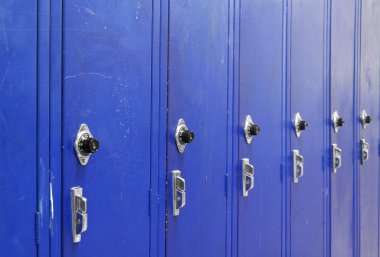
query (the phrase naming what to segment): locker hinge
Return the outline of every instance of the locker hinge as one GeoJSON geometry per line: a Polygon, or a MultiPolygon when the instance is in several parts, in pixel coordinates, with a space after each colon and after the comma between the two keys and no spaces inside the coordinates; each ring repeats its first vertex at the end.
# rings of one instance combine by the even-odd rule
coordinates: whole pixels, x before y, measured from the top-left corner
{"type": "Polygon", "coordinates": [[[35,215],[35,241],[36,245],[39,245],[40,243],[40,231],[41,217],[40,212],[36,212],[35,215]]]}
{"type": "Polygon", "coordinates": [[[225,174],[225,197],[228,198],[228,174],[225,174]]]}

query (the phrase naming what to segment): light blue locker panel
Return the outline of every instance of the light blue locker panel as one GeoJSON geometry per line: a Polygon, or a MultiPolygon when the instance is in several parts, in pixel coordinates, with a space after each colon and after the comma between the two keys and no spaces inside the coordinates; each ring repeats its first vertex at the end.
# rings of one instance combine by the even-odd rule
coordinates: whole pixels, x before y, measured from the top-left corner
{"type": "Polygon", "coordinates": [[[0,145],[1,149],[0,160],[0,242],[0,256],[9,257],[26,257],[37,256],[37,252],[35,232],[35,215],[37,203],[37,121],[37,7],[36,1],[11,1],[7,0],[0,3],[0,145]]]}
{"type": "MultiPolygon", "coordinates": [[[[276,0],[262,1],[250,0],[240,2],[240,23],[239,108],[239,163],[236,172],[238,172],[237,183],[232,190],[238,190],[238,257],[263,256],[281,256],[282,237],[282,187],[281,166],[283,150],[281,146],[283,126],[282,115],[283,92],[282,88],[283,78],[283,17],[282,0],[276,0]],[[254,187],[243,197],[243,190],[244,184],[242,178],[248,183],[249,176],[243,174],[242,159],[247,158],[254,167],[254,187]],[[259,127],[261,131],[258,135],[252,137],[250,145],[246,140],[244,128],[248,114],[252,117],[253,123],[259,127]]],[[[247,124],[248,128],[255,129],[254,125],[247,124]]]]}
{"type": "Polygon", "coordinates": [[[222,0],[190,0],[180,1],[172,0],[170,4],[169,14],[168,83],[168,139],[167,160],[168,164],[167,229],[166,247],[167,257],[225,256],[227,251],[226,230],[227,216],[226,185],[227,163],[227,145],[228,133],[227,126],[228,53],[228,13],[229,1],[222,0]],[[178,152],[185,143],[190,141],[190,130],[194,133],[194,140],[186,146],[183,153],[178,152]],[[183,119],[188,129],[181,125],[177,131],[179,119],[183,119]],[[175,169],[181,172],[178,179],[173,177],[175,169]],[[180,148],[177,147],[176,138],[180,139],[180,148]],[[173,188],[173,182],[177,182],[173,188]]]}
{"type": "Polygon", "coordinates": [[[353,256],[354,252],[354,161],[354,127],[357,123],[354,113],[354,76],[355,46],[355,0],[350,0],[346,1],[331,1],[331,76],[330,107],[331,119],[328,124],[330,131],[331,138],[329,147],[330,151],[330,158],[329,162],[331,177],[330,187],[331,219],[331,256],[338,257],[348,257],[353,256]]]}
{"type": "Polygon", "coordinates": [[[380,2],[375,0],[363,0],[361,3],[361,39],[360,74],[360,90],[359,109],[357,115],[357,124],[359,127],[359,136],[357,144],[358,148],[359,159],[362,159],[367,153],[368,160],[361,161],[359,169],[359,201],[360,229],[359,233],[360,245],[360,257],[371,257],[379,255],[379,102],[380,72],[379,68],[380,56],[380,23],[379,19],[380,15],[380,2]],[[365,130],[360,122],[363,110],[373,119],[369,124],[365,124],[365,130]],[[360,140],[364,140],[368,145],[368,153],[362,151],[363,144],[360,140]]]}
{"type": "Polygon", "coordinates": [[[324,183],[324,175],[325,167],[323,163],[324,149],[324,130],[325,126],[324,103],[325,80],[324,75],[324,60],[326,52],[325,37],[325,1],[321,0],[312,1],[295,0],[291,2],[290,25],[290,51],[289,55],[290,83],[290,112],[291,118],[290,153],[290,174],[292,178],[290,182],[290,257],[319,257],[324,256],[325,239],[324,216],[326,191],[324,183]],[[295,126],[299,130],[300,136],[296,137],[295,126]],[[296,168],[293,172],[293,163],[296,168]],[[298,112],[301,117],[296,117],[298,112]]]}
{"type": "MultiPolygon", "coordinates": [[[[150,221],[149,210],[151,139],[151,98],[152,2],[146,2],[125,0],[112,2],[104,0],[90,1],[66,0],[63,6],[63,89],[62,93],[63,103],[63,128],[62,132],[63,154],[62,164],[63,236],[62,257],[93,257],[150,256],[150,221]],[[91,155],[87,165],[81,165],[74,147],[77,134],[82,123],[86,123],[94,138],[98,140],[99,150],[91,155]],[[78,204],[72,203],[72,187],[83,187],[83,195],[87,200],[87,209],[83,198],[75,198],[78,204]],[[81,236],[81,241],[73,243],[72,223],[78,235],[83,230],[86,213],[88,220],[88,228],[81,236]],[[76,218],[72,218],[72,208],[78,211],[76,218]]],[[[90,142],[85,133],[80,138],[78,146],[85,155],[96,149],[96,143],[90,142]]]]}

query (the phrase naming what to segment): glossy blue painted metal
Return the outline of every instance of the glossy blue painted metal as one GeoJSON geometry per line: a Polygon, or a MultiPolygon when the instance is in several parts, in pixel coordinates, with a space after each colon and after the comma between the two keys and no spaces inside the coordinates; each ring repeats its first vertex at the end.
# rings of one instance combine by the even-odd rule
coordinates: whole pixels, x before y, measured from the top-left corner
{"type": "Polygon", "coordinates": [[[255,186],[249,193],[248,197],[243,197],[242,192],[241,163],[237,169],[238,176],[237,183],[233,189],[238,191],[239,208],[238,213],[238,256],[246,257],[253,256],[281,256],[282,236],[282,193],[281,166],[283,151],[282,146],[282,131],[283,127],[282,112],[283,34],[282,0],[273,0],[269,1],[242,1],[240,8],[240,45],[239,126],[239,162],[243,158],[249,158],[255,169],[255,186]],[[247,144],[244,134],[244,124],[247,115],[251,115],[254,122],[261,127],[261,133],[254,137],[251,144],[247,144]]]}
{"type": "Polygon", "coordinates": [[[168,186],[167,249],[167,257],[204,256],[226,256],[226,218],[227,205],[225,188],[226,184],[225,179],[227,171],[227,146],[228,72],[228,11],[229,5],[228,1],[218,1],[191,0],[186,1],[170,1],[169,35],[168,112],[168,186]],[[171,186],[171,170],[182,170],[182,176],[186,181],[187,201],[186,206],[182,208],[179,216],[173,217],[171,186]],[[195,141],[188,145],[183,155],[179,153],[176,146],[174,135],[179,118],[184,118],[189,128],[195,132],[195,141]]]}
{"type": "MultiPolygon", "coordinates": [[[[328,195],[326,191],[324,175],[325,168],[324,161],[324,133],[325,119],[324,110],[325,64],[324,60],[325,50],[325,1],[321,0],[315,1],[306,1],[292,0],[291,5],[290,28],[290,50],[289,54],[290,62],[290,112],[292,120],[297,112],[301,113],[303,119],[308,122],[309,128],[302,133],[301,137],[297,138],[294,132],[293,124],[289,123],[292,128],[291,133],[290,150],[297,149],[304,158],[304,175],[300,179],[298,184],[293,183],[293,178],[290,181],[290,257],[320,257],[325,255],[325,225],[324,221],[325,211],[325,199],[328,195]]],[[[288,175],[293,177],[292,164],[288,175]]]]}
{"type": "Polygon", "coordinates": [[[1,205],[0,210],[0,256],[24,257],[37,256],[37,249],[35,239],[35,216],[37,200],[37,116],[37,5],[35,1],[22,2],[18,1],[1,1],[0,6],[0,88],[1,92],[0,97],[1,120],[0,125],[0,146],[2,150],[0,157],[0,187],[1,191],[0,198],[1,205]]]}
{"type": "MultiPolygon", "coordinates": [[[[380,63],[380,44],[379,46],[380,36],[379,27],[380,3],[377,1],[367,0],[363,0],[361,12],[361,34],[360,73],[360,88],[359,109],[357,115],[357,122],[360,123],[360,113],[365,108],[368,114],[372,116],[373,120],[371,124],[365,129],[359,128],[359,139],[365,139],[370,145],[369,160],[363,165],[359,166],[359,190],[360,194],[359,198],[360,216],[360,256],[379,256],[379,236],[378,232],[379,224],[379,93],[380,81],[379,77],[380,63]]],[[[357,144],[360,150],[359,140],[357,144]]]]}
{"type": "Polygon", "coordinates": [[[113,256],[149,256],[150,246],[150,211],[149,198],[151,194],[151,98],[152,2],[143,2],[137,1],[119,1],[112,4],[106,1],[95,1],[90,4],[86,1],[65,1],[63,7],[63,147],[63,184],[62,188],[63,222],[63,256],[96,256],[100,257],[113,256]],[[80,243],[73,245],[71,233],[70,188],[74,186],[81,186],[88,201],[89,226],[80,243]],[[87,166],[80,166],[73,149],[74,139],[81,123],[87,123],[93,134],[100,142],[100,151],[92,156],[87,166]]]}
{"type": "Polygon", "coordinates": [[[330,135],[330,151],[332,151],[331,144],[336,144],[342,151],[342,166],[338,169],[335,175],[332,170],[332,158],[329,163],[330,165],[331,180],[330,184],[331,210],[331,256],[342,257],[354,256],[354,169],[356,155],[354,152],[354,126],[356,126],[357,120],[354,116],[354,72],[355,50],[355,0],[343,1],[332,1],[331,16],[331,65],[330,114],[337,110],[341,118],[345,119],[345,125],[339,129],[338,133],[334,133],[332,121],[329,121],[330,135]]]}

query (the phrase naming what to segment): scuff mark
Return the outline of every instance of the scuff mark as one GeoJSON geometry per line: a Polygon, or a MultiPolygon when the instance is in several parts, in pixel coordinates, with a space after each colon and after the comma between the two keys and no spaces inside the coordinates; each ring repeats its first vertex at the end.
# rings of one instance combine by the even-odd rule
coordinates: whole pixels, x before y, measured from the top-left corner
{"type": "Polygon", "coordinates": [[[87,7],[83,9],[85,10],[84,11],[88,13],[89,14],[94,16],[96,13],[95,11],[87,7]]]}
{"type": "Polygon", "coordinates": [[[139,16],[140,10],[142,6],[140,1],[137,2],[136,11],[136,17],[135,17],[137,21],[139,18],[139,16]]]}
{"type": "Polygon", "coordinates": [[[50,210],[51,222],[54,218],[54,203],[53,194],[52,183],[50,183],[50,210]]]}
{"type": "Polygon", "coordinates": [[[80,74],[66,76],[65,79],[77,78],[77,77],[81,76],[92,75],[96,76],[100,76],[104,78],[111,79],[112,77],[113,76],[108,76],[101,73],[91,72],[87,72],[89,73],[78,73],[80,74]]]}
{"type": "Polygon", "coordinates": [[[5,27],[3,27],[3,31],[5,44],[6,51],[9,52],[9,48],[7,34],[5,27]]]}

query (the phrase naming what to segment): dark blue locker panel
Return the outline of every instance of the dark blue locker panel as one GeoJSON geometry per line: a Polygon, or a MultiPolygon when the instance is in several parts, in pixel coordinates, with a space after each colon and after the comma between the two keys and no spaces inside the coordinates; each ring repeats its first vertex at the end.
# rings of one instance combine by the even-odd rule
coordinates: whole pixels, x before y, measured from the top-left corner
{"type": "MultiPolygon", "coordinates": [[[[62,165],[63,185],[62,189],[63,199],[63,256],[70,257],[149,256],[150,227],[149,206],[150,170],[151,73],[151,46],[152,2],[132,1],[128,0],[112,2],[106,1],[89,1],[66,0],[63,6],[63,157],[62,165]],[[71,199],[71,188],[78,186],[83,187],[83,196],[87,198],[88,230],[82,234],[81,242],[74,244],[72,234],[71,199]],[[74,150],[74,142],[81,123],[86,123],[94,137],[99,140],[100,150],[93,154],[85,167],[80,164],[74,150]]],[[[79,205],[84,213],[83,202],[79,205]]]]}
{"type": "MultiPolygon", "coordinates": [[[[323,131],[325,123],[323,99],[324,95],[324,11],[325,1],[321,0],[311,1],[293,0],[291,4],[290,35],[290,95],[291,101],[290,112],[292,120],[291,143],[290,141],[291,150],[298,150],[303,159],[303,175],[297,183],[291,179],[290,194],[290,215],[291,257],[319,257],[324,256],[324,197],[326,193],[324,189],[324,167],[323,163],[324,143],[323,131]],[[296,137],[294,122],[296,118],[296,113],[300,113],[302,119],[308,123],[308,128],[301,132],[300,138],[296,137]]],[[[302,175],[300,155],[296,159],[297,168],[295,174],[302,175]]],[[[307,124],[300,122],[296,125],[301,129],[307,124]]],[[[293,176],[293,162],[290,171],[293,176]]]]}
{"type": "Polygon", "coordinates": [[[354,236],[354,211],[353,207],[354,199],[354,124],[356,125],[356,120],[353,116],[354,110],[354,83],[355,33],[355,0],[347,1],[332,1],[331,12],[331,109],[330,107],[331,119],[329,122],[331,137],[330,153],[331,191],[331,256],[338,257],[348,257],[353,256],[354,236]],[[337,149],[334,154],[332,144],[336,144],[337,149]],[[343,119],[345,125],[341,126],[342,122],[339,118],[343,119]],[[339,164],[339,157],[341,157],[341,164],[339,164]],[[334,123],[332,117],[336,117],[334,123]],[[341,151],[341,156],[339,153],[339,148],[341,151]],[[333,114],[337,111],[337,115],[333,114]]]}
{"type": "Polygon", "coordinates": [[[228,1],[213,0],[209,1],[200,0],[170,1],[169,46],[168,129],[168,193],[167,202],[168,206],[167,229],[167,257],[226,256],[226,203],[225,181],[227,165],[227,109],[228,55],[228,1]],[[172,171],[181,170],[181,177],[186,181],[186,205],[180,209],[179,216],[174,216],[173,209],[172,171]],[[179,153],[175,139],[176,128],[180,119],[184,119],[188,128],[196,133],[194,141],[186,146],[184,153],[179,153]]]}
{"type": "Polygon", "coordinates": [[[367,0],[362,0],[361,28],[361,47],[360,70],[360,90],[359,109],[357,115],[357,120],[359,127],[358,149],[359,154],[358,158],[360,159],[364,156],[360,152],[362,144],[360,140],[364,139],[369,145],[368,159],[361,164],[359,161],[359,189],[360,195],[359,199],[360,231],[360,257],[367,257],[378,256],[379,252],[379,236],[378,232],[379,226],[379,92],[380,83],[379,79],[380,73],[379,67],[380,53],[380,33],[379,29],[380,25],[379,19],[380,15],[380,5],[379,1],[367,0]],[[364,128],[360,123],[363,109],[372,117],[372,121],[364,128]]]}
{"type": "Polygon", "coordinates": [[[37,250],[35,242],[35,215],[37,200],[37,182],[36,161],[37,155],[36,146],[37,88],[36,83],[37,65],[37,5],[36,1],[1,1],[0,6],[0,146],[2,150],[0,157],[0,204],[0,256],[25,257],[36,256],[37,250]]]}
{"type": "Polygon", "coordinates": [[[238,190],[238,256],[244,257],[257,256],[281,256],[282,214],[281,198],[282,192],[281,174],[282,150],[282,131],[283,127],[282,116],[282,87],[283,57],[282,52],[283,25],[282,0],[258,1],[241,1],[240,36],[240,49],[239,130],[239,159],[248,158],[254,167],[254,186],[247,197],[243,197],[242,167],[240,162],[237,169],[238,175],[237,183],[232,190],[238,190]],[[251,115],[253,122],[259,126],[262,132],[252,138],[251,144],[247,143],[244,130],[245,123],[247,115],[251,115]]]}

